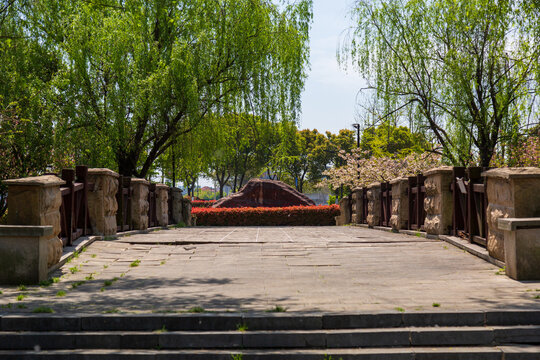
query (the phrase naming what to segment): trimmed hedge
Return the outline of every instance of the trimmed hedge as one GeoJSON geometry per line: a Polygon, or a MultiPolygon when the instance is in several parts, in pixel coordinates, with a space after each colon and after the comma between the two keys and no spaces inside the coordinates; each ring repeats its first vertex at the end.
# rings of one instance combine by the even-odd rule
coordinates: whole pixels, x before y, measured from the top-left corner
{"type": "Polygon", "coordinates": [[[192,203],[192,208],[207,208],[213,205],[216,201],[217,200],[193,200],[192,203]]]}
{"type": "Polygon", "coordinates": [[[335,217],[340,214],[339,205],[331,205],[329,206],[303,206],[281,207],[259,207],[229,208],[193,208],[192,213],[196,218],[196,222],[197,226],[278,226],[285,225],[300,226],[305,225],[312,226],[335,225],[335,217]]]}

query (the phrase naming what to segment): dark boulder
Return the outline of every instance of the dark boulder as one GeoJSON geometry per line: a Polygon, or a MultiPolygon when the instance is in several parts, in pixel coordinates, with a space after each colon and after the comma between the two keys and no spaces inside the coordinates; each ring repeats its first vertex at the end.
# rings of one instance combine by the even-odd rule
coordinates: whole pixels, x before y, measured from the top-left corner
{"type": "Polygon", "coordinates": [[[212,207],[219,208],[248,207],[275,207],[298,206],[307,206],[316,205],[313,201],[303,194],[283,182],[275,180],[260,179],[252,179],[238,192],[217,201],[212,207]]]}

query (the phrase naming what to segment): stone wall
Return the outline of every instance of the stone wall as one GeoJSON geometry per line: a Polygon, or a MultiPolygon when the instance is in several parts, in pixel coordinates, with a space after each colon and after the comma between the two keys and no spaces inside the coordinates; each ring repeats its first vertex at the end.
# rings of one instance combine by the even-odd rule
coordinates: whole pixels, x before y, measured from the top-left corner
{"type": "Polygon", "coordinates": [[[487,179],[486,195],[488,200],[488,205],[486,214],[488,227],[487,248],[490,255],[502,261],[505,261],[504,240],[504,232],[498,228],[498,218],[519,218],[540,217],[540,168],[530,168],[505,168],[493,169],[482,173],[487,179]]]}
{"type": "Polygon", "coordinates": [[[115,171],[103,168],[94,168],[88,170],[88,182],[94,184],[93,190],[88,192],[88,208],[91,226],[93,234],[100,235],[114,235],[117,231],[117,222],[116,215],[118,208],[116,197],[119,184],[118,180],[119,176],[115,171]]]}
{"type": "Polygon", "coordinates": [[[376,226],[380,226],[381,212],[381,200],[380,202],[381,194],[381,183],[373,183],[368,186],[367,196],[368,200],[368,209],[367,222],[370,227],[376,226]]]}
{"type": "Polygon", "coordinates": [[[399,178],[394,180],[390,183],[392,187],[392,214],[390,219],[390,223],[393,230],[407,229],[409,217],[408,194],[407,190],[408,188],[408,178],[399,178]]]}
{"type": "Polygon", "coordinates": [[[429,170],[423,174],[426,178],[424,184],[426,192],[424,202],[424,208],[426,212],[426,217],[424,223],[424,227],[427,234],[439,235],[451,233],[453,210],[453,203],[452,194],[450,190],[450,186],[453,178],[453,168],[449,166],[445,166],[429,170]]]}

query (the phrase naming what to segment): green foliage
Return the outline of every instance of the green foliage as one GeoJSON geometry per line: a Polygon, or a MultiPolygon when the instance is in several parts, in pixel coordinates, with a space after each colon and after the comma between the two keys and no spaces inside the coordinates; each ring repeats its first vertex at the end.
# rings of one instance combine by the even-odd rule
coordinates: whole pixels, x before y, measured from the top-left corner
{"type": "Polygon", "coordinates": [[[362,132],[360,147],[369,156],[383,157],[384,156],[395,156],[402,157],[408,155],[413,152],[422,153],[430,147],[422,134],[412,134],[409,128],[402,126],[397,127],[387,124],[383,124],[377,127],[369,127],[362,132]]]}
{"type": "Polygon", "coordinates": [[[426,132],[428,142],[440,146],[446,161],[458,165],[466,165],[477,162],[483,166],[488,166],[501,138],[512,139],[519,135],[519,131],[537,114],[540,65],[539,19],[540,7],[527,1],[491,0],[469,1],[441,0],[430,1],[424,0],[361,0],[356,2],[353,14],[355,26],[340,52],[342,63],[352,60],[358,71],[368,79],[369,85],[365,98],[374,100],[366,108],[366,125],[374,125],[387,122],[394,124],[401,122],[410,124],[411,130],[426,132]]]}

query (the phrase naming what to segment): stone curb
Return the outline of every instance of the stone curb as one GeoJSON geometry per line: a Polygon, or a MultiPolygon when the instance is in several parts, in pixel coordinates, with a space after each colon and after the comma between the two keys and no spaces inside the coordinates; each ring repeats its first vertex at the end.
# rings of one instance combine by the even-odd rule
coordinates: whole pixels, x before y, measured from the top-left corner
{"type": "Polygon", "coordinates": [[[421,237],[434,240],[439,240],[444,241],[477,257],[501,268],[505,267],[505,263],[488,255],[487,250],[475,244],[470,243],[457,237],[448,235],[438,235],[426,234],[425,232],[412,230],[393,230],[392,228],[379,226],[371,227],[366,224],[359,224],[351,223],[351,226],[366,228],[382,231],[405,234],[411,236],[421,237]]]}
{"type": "Polygon", "coordinates": [[[63,248],[63,253],[61,258],[59,262],[48,269],[49,275],[63,266],[66,262],[74,257],[76,253],[81,251],[90,245],[95,241],[101,240],[103,236],[96,235],[87,236],[81,237],[73,242],[73,246],[67,246],[63,248]]]}

